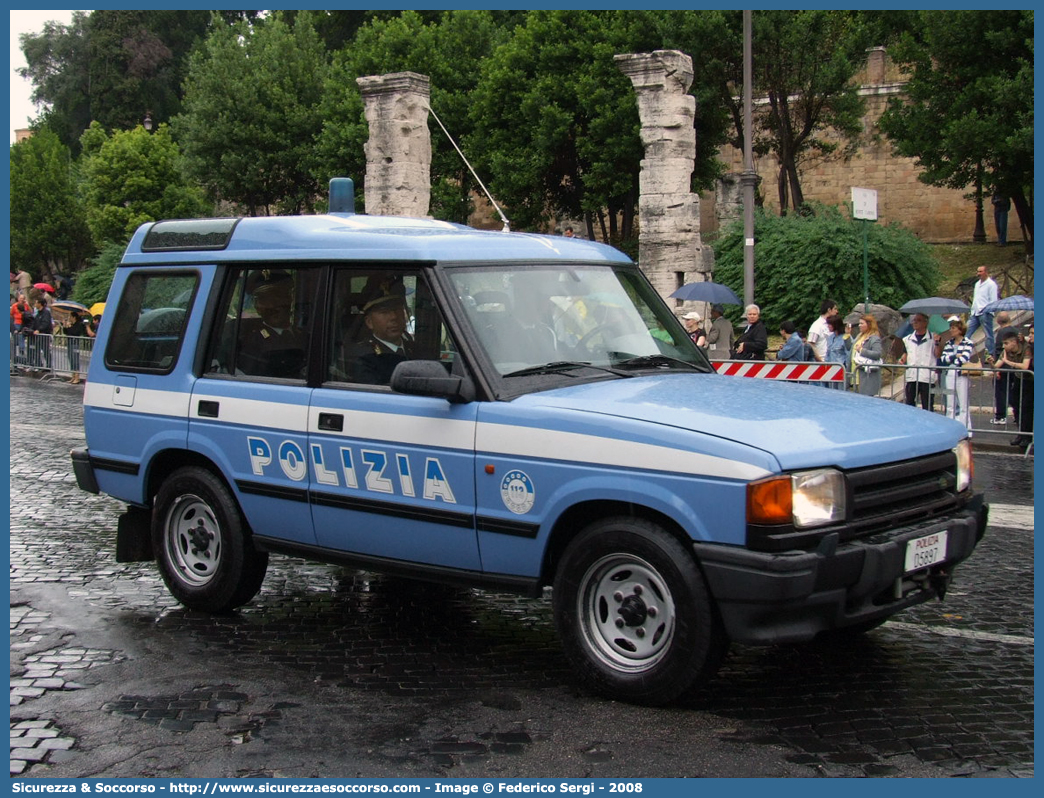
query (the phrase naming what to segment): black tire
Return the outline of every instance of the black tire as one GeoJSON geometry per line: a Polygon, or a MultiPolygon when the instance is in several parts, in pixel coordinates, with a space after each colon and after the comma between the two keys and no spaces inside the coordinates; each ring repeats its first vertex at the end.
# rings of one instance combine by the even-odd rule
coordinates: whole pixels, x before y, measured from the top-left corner
{"type": "Polygon", "coordinates": [[[672,701],[715,673],[726,653],[729,643],[694,557],[683,544],[654,523],[638,519],[623,517],[600,520],[583,530],[567,547],[557,569],[553,592],[554,617],[566,653],[583,680],[595,690],[610,697],[644,705],[660,705],[672,701]]]}
{"type": "Polygon", "coordinates": [[[152,514],[152,541],[160,572],[171,594],[182,604],[191,609],[215,613],[227,612],[249,602],[259,591],[267,569],[268,554],[254,549],[237,503],[224,482],[205,468],[190,466],[177,469],[163,483],[155,498],[152,514]]]}

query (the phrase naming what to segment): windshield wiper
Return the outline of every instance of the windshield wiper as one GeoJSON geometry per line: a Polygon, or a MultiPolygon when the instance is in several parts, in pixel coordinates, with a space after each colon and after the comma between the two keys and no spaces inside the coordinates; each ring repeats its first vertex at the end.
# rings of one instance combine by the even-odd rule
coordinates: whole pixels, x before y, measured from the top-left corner
{"type": "Polygon", "coordinates": [[[682,367],[688,370],[705,371],[697,365],[683,360],[666,356],[661,354],[632,357],[614,364],[617,368],[673,368],[682,367]]]}
{"type": "Polygon", "coordinates": [[[557,361],[538,365],[516,370],[503,376],[511,377],[559,373],[576,369],[592,369],[623,377],[633,377],[633,374],[612,368],[595,365],[589,362],[575,361],[557,361]]]}

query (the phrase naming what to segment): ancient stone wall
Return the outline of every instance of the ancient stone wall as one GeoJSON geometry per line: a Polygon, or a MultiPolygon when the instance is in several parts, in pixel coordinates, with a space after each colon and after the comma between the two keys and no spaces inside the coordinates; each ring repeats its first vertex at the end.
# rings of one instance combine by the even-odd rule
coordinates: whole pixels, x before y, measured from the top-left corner
{"type": "Polygon", "coordinates": [[[365,113],[369,128],[369,137],[365,147],[367,163],[365,185],[365,209],[367,214],[418,217],[427,217],[429,213],[430,193],[431,138],[428,126],[430,83],[428,76],[409,72],[357,78],[365,105],[365,113]]]}
{"type": "MultiPolygon", "coordinates": [[[[913,159],[895,155],[889,142],[877,126],[890,98],[902,94],[902,76],[881,48],[872,48],[868,53],[867,64],[859,78],[867,103],[862,144],[854,157],[847,161],[830,161],[801,167],[802,186],[806,200],[835,205],[851,202],[851,187],[871,188],[877,190],[879,223],[900,222],[928,243],[971,242],[975,221],[975,204],[965,196],[972,193],[973,187],[957,190],[929,186],[917,180],[920,170],[913,159]]],[[[756,159],[755,168],[762,180],[761,191],[766,209],[778,211],[777,162],[772,156],[756,159]]],[[[705,236],[717,230],[728,211],[716,207],[715,192],[705,192],[701,197],[703,204],[702,228],[705,236]]],[[[720,149],[719,156],[730,173],[742,171],[742,150],[727,145],[720,149]]],[[[984,198],[987,240],[995,240],[990,197],[984,198]]],[[[1013,212],[1009,216],[1009,237],[1019,237],[1017,216],[1013,212]]]]}

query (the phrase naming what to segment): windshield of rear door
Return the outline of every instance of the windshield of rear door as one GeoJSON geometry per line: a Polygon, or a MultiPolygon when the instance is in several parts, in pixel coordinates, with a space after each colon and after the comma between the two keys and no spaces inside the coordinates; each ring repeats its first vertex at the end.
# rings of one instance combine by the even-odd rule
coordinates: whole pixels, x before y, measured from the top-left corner
{"type": "Polygon", "coordinates": [[[712,371],[709,363],[656,292],[638,271],[612,265],[559,265],[455,267],[446,271],[477,339],[498,373],[506,380],[550,373],[590,377],[607,375],[623,377],[650,371],[712,371]]]}

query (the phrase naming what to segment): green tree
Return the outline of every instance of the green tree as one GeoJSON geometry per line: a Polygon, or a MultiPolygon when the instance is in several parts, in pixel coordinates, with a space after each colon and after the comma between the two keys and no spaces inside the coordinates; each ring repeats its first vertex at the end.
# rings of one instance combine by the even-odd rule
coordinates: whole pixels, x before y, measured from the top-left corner
{"type": "Polygon", "coordinates": [[[97,121],[106,129],[128,129],[141,122],[148,113],[156,125],[165,122],[180,110],[181,94],[189,53],[197,46],[212,24],[224,27],[230,20],[254,17],[256,11],[226,11],[217,16],[205,11],[179,10],[133,10],[117,9],[74,13],[70,26],[49,22],[39,34],[22,35],[20,42],[28,64],[18,72],[34,84],[33,99],[45,109],[38,124],[54,130],[75,155],[78,151],[78,138],[91,121],[97,121]]]}
{"type": "Polygon", "coordinates": [[[85,135],[85,152],[82,167],[82,191],[85,201],[87,223],[97,243],[125,243],[141,223],[166,218],[191,218],[205,215],[211,211],[200,190],[186,182],[180,169],[180,155],[166,124],[150,135],[141,125],[132,130],[115,132],[101,141],[99,123],[94,123],[85,135]]]}
{"type": "Polygon", "coordinates": [[[780,213],[803,209],[804,200],[800,174],[802,167],[823,159],[850,157],[858,145],[865,105],[852,79],[865,63],[865,49],[873,43],[858,12],[813,10],[789,11],[753,11],[752,28],[753,93],[767,98],[767,112],[757,114],[756,153],[773,153],[778,161],[777,185],[780,213]]]}
{"type": "MultiPolygon", "coordinates": [[[[781,217],[758,209],[755,214],[755,297],[769,326],[787,319],[808,323],[819,315],[819,304],[824,297],[836,299],[843,311],[863,301],[863,222],[850,219],[835,207],[817,206],[813,215],[793,214],[781,217]]],[[[940,277],[938,265],[928,246],[907,229],[895,223],[887,225],[871,225],[867,230],[869,287],[872,302],[898,308],[908,300],[935,294],[940,277]]],[[[715,243],[715,280],[729,286],[742,296],[743,281],[744,241],[742,223],[737,221],[727,229],[715,243]]]]}
{"type": "Polygon", "coordinates": [[[88,50],[88,34],[89,12],[75,11],[68,26],[52,21],[45,23],[43,30],[37,35],[21,35],[20,42],[27,66],[16,70],[20,76],[31,81],[33,88],[31,99],[45,109],[35,125],[37,129],[44,127],[54,132],[73,153],[78,153],[78,137],[91,122],[90,85],[90,58],[88,50]]]}
{"type": "Polygon", "coordinates": [[[185,85],[184,113],[175,118],[172,125],[186,156],[187,166],[213,199],[242,204],[250,215],[311,210],[321,187],[315,176],[317,163],[316,140],[323,123],[320,106],[329,59],[308,15],[300,14],[292,27],[277,15],[251,25],[244,23],[213,29],[201,50],[193,55],[185,85]]]}
{"type": "Polygon", "coordinates": [[[909,77],[903,97],[892,100],[879,124],[900,155],[915,158],[924,171],[918,177],[927,184],[963,189],[982,178],[984,188],[1010,196],[1020,219],[1028,250],[1032,251],[1033,221],[1032,192],[1034,173],[1034,11],[1030,10],[992,10],[988,11],[926,11],[919,14],[920,27],[906,35],[888,51],[909,77]]]}
{"type": "Polygon", "coordinates": [[[92,250],[90,234],[85,223],[83,207],[77,198],[70,152],[51,131],[40,131],[29,138],[12,146],[10,153],[10,250],[12,267],[19,266],[40,278],[47,271],[65,273],[75,271],[92,250]]]}
{"type": "Polygon", "coordinates": [[[115,243],[108,243],[102,247],[97,256],[91,259],[89,264],[79,276],[73,290],[72,299],[89,307],[96,303],[105,301],[125,249],[125,244],[115,243]]]}
{"type": "Polygon", "coordinates": [[[489,178],[488,184],[499,201],[510,208],[510,215],[518,228],[533,228],[543,225],[551,215],[587,219],[590,234],[598,215],[609,213],[615,226],[616,210],[624,214],[622,237],[629,237],[637,200],[637,175],[642,154],[637,109],[630,81],[617,69],[614,54],[634,51],[626,19],[611,12],[571,11],[534,11],[482,65],[482,75],[471,101],[472,135],[467,138],[468,148],[489,178]]]}
{"type": "Polygon", "coordinates": [[[644,151],[639,135],[640,125],[633,87],[614,62],[614,55],[669,48],[682,50],[694,59],[694,81],[690,92],[697,100],[695,124],[697,142],[692,182],[694,190],[709,188],[721,169],[716,150],[726,137],[728,118],[719,99],[723,84],[708,67],[710,59],[704,55],[721,34],[719,12],[619,11],[533,11],[483,65],[482,78],[472,100],[473,133],[467,149],[476,152],[495,194],[511,209],[510,214],[521,227],[542,226],[549,216],[586,219],[589,236],[599,231],[602,238],[621,245],[632,236],[638,197],[638,175],[644,151]]]}
{"type": "MultiPolygon", "coordinates": [[[[409,10],[395,15],[375,17],[359,29],[351,45],[337,54],[326,89],[323,108],[324,127],[320,144],[322,159],[318,178],[348,171],[360,187],[364,184],[365,164],[363,149],[368,137],[361,96],[355,78],[411,70],[431,78],[431,107],[459,145],[470,130],[469,97],[477,82],[481,63],[508,34],[497,13],[486,11],[453,11],[440,13],[433,18],[409,10]]],[[[432,140],[432,215],[449,221],[466,222],[471,210],[471,191],[476,187],[471,174],[434,119],[430,124],[432,140]]]]}

